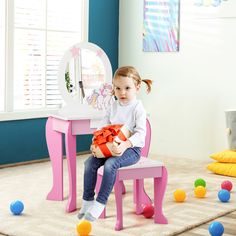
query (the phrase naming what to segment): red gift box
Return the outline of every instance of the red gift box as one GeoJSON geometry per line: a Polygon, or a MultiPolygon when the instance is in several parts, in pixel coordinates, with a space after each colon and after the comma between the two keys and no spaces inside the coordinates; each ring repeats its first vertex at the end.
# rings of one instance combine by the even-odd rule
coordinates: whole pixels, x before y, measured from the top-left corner
{"type": "Polygon", "coordinates": [[[101,129],[94,132],[94,136],[92,145],[94,146],[93,150],[94,152],[94,156],[98,157],[99,158],[107,158],[113,156],[118,156],[122,154],[113,153],[111,149],[113,145],[118,145],[121,141],[125,141],[130,137],[131,133],[125,125],[121,124],[117,124],[115,125],[110,125],[106,126],[101,129]]]}

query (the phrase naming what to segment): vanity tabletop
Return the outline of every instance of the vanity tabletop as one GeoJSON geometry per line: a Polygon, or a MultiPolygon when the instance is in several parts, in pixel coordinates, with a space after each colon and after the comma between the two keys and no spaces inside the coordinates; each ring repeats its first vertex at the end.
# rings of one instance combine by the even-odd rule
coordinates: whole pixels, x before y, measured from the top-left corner
{"type": "Polygon", "coordinates": [[[83,114],[79,115],[80,114],[69,114],[65,115],[59,114],[49,114],[49,116],[59,119],[64,120],[99,120],[103,118],[104,114],[102,113],[98,113],[96,114],[85,114],[87,115],[83,114]]]}

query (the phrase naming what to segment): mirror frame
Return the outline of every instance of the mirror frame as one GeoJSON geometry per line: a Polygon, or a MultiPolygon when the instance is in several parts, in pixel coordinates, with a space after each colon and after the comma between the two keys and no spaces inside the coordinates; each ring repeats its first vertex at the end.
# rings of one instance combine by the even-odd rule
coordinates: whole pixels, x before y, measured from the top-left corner
{"type": "Polygon", "coordinates": [[[111,83],[112,85],[112,69],[111,64],[108,57],[104,51],[100,47],[95,44],[88,42],[81,42],[76,44],[75,44],[67,50],[63,56],[61,61],[59,65],[58,74],[58,82],[59,90],[64,101],[66,105],[72,105],[70,104],[79,105],[84,105],[86,104],[81,104],[81,102],[79,99],[75,100],[70,94],[67,90],[65,83],[65,73],[68,62],[72,59],[79,55],[80,51],[80,49],[88,49],[95,52],[100,58],[104,65],[105,69],[105,75],[106,81],[105,79],[104,83],[111,83]]]}

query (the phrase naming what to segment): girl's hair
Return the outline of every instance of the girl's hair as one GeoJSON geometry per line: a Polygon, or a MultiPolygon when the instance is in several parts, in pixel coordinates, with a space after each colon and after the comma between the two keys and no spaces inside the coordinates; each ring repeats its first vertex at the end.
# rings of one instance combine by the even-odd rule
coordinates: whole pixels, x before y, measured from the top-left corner
{"type": "Polygon", "coordinates": [[[145,79],[141,79],[141,78],[138,72],[134,67],[130,66],[125,66],[117,69],[114,75],[114,79],[120,76],[127,77],[129,77],[133,79],[136,83],[136,85],[141,85],[141,82],[144,82],[146,84],[147,88],[147,92],[148,94],[151,90],[152,80],[145,79]]]}

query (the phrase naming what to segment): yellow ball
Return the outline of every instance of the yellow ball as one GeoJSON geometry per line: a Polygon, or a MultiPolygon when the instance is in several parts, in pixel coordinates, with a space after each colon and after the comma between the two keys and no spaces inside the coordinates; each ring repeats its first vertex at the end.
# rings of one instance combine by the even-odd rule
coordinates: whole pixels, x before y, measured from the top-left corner
{"type": "Polygon", "coordinates": [[[194,192],[196,197],[200,198],[204,198],[206,194],[206,188],[202,186],[199,186],[195,188],[194,192]]]}
{"type": "Polygon", "coordinates": [[[88,236],[91,231],[92,227],[90,222],[86,220],[82,220],[81,222],[77,224],[76,229],[79,236],[88,236]]]}
{"type": "Polygon", "coordinates": [[[173,197],[174,195],[174,200],[177,202],[183,202],[185,200],[186,196],[186,195],[185,191],[181,189],[178,189],[174,192],[173,197]]]}

